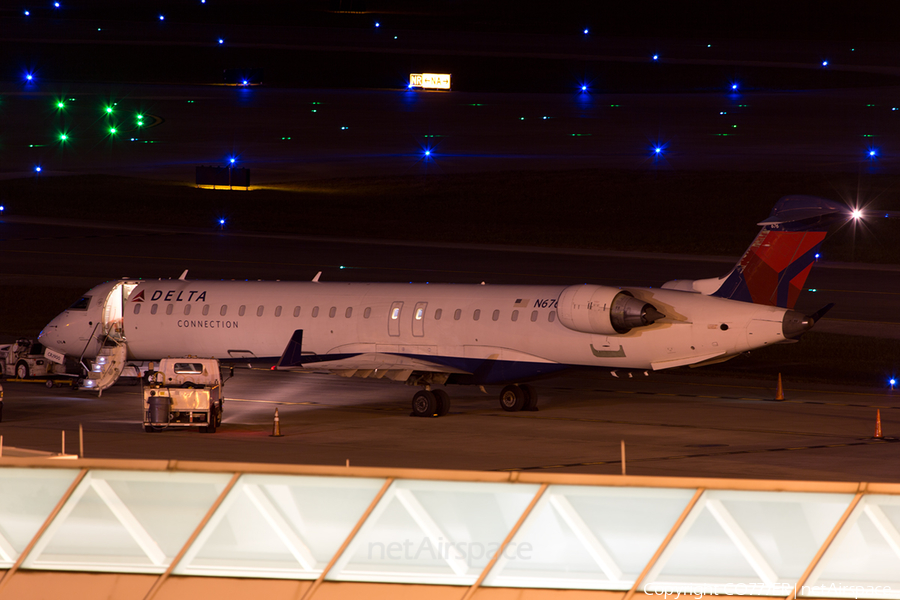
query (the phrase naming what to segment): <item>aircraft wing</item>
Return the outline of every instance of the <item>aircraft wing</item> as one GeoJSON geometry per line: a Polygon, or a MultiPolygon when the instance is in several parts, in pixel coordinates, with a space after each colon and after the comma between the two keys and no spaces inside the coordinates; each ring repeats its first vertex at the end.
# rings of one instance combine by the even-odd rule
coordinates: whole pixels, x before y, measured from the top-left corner
{"type": "Polygon", "coordinates": [[[275,369],[280,370],[327,371],[350,377],[360,377],[385,378],[397,380],[405,380],[415,371],[450,374],[471,374],[467,371],[432,361],[400,354],[381,352],[358,352],[326,355],[304,354],[302,350],[302,330],[295,331],[275,369]]]}

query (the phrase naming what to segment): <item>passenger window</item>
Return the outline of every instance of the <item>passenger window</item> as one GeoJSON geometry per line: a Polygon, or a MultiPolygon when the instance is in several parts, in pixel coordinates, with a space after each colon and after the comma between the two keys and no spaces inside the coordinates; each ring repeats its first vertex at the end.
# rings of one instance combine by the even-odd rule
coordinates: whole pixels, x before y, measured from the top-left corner
{"type": "Polygon", "coordinates": [[[396,307],[392,309],[391,318],[393,320],[395,320],[399,318],[400,311],[400,307],[396,307]]]}
{"type": "Polygon", "coordinates": [[[551,322],[551,323],[555,321],[556,315],[556,311],[551,311],[548,316],[548,321],[551,322]]]}
{"type": "Polygon", "coordinates": [[[190,314],[191,310],[191,304],[185,304],[184,309],[184,315],[187,316],[190,314]]]}
{"type": "Polygon", "coordinates": [[[275,318],[276,317],[280,317],[282,312],[282,307],[280,306],[276,306],[274,313],[275,318]]]}
{"type": "Polygon", "coordinates": [[[330,318],[334,318],[336,314],[336,307],[331,307],[329,311],[329,316],[330,318]]]}
{"type": "Polygon", "coordinates": [[[238,315],[240,316],[244,316],[246,310],[246,306],[245,305],[241,305],[239,308],[238,315]]]}
{"type": "Polygon", "coordinates": [[[460,320],[461,316],[461,309],[456,309],[454,313],[454,320],[460,320]]]}
{"type": "Polygon", "coordinates": [[[370,317],[371,313],[371,307],[367,307],[364,311],[364,318],[367,319],[370,317]]]}
{"type": "Polygon", "coordinates": [[[350,318],[352,314],[352,307],[348,307],[345,312],[345,316],[346,318],[350,318]]]}
{"type": "Polygon", "coordinates": [[[301,311],[301,307],[299,306],[295,306],[293,313],[293,315],[295,318],[299,317],[301,311]]]}
{"type": "Polygon", "coordinates": [[[222,305],[220,310],[220,314],[221,316],[225,316],[227,312],[227,305],[222,305]]]}
{"type": "Polygon", "coordinates": [[[478,321],[480,318],[480,313],[481,313],[480,309],[475,309],[474,313],[473,314],[473,320],[478,321]]]}
{"type": "Polygon", "coordinates": [[[516,322],[518,318],[519,311],[517,310],[513,310],[511,316],[511,321],[516,322]]]}
{"type": "Polygon", "coordinates": [[[262,305],[260,305],[257,310],[257,316],[259,317],[263,316],[264,312],[264,306],[262,305]]]}
{"type": "Polygon", "coordinates": [[[500,315],[500,311],[498,310],[494,310],[492,316],[492,320],[494,321],[498,321],[500,315]]]}
{"type": "Polygon", "coordinates": [[[534,310],[531,315],[531,320],[532,322],[536,322],[538,318],[538,311],[536,310],[534,310]]]}
{"type": "Polygon", "coordinates": [[[166,309],[166,313],[167,315],[171,315],[173,313],[174,305],[170,303],[170,304],[167,305],[166,309]]]}
{"type": "Polygon", "coordinates": [[[434,314],[434,319],[436,320],[440,320],[442,315],[442,308],[441,310],[440,308],[436,310],[434,314]]]}
{"type": "Polygon", "coordinates": [[[423,319],[424,315],[424,309],[422,308],[417,308],[415,315],[415,320],[419,320],[420,321],[423,319]]]}
{"type": "Polygon", "coordinates": [[[157,314],[158,306],[157,304],[152,304],[151,307],[151,315],[153,315],[157,314]]]}
{"type": "Polygon", "coordinates": [[[320,307],[316,306],[312,309],[312,317],[315,318],[318,316],[319,308],[320,307]]]}
{"type": "Polygon", "coordinates": [[[142,305],[139,303],[135,303],[134,305],[134,309],[133,313],[136,315],[140,313],[140,310],[142,305]]]}
{"type": "Polygon", "coordinates": [[[210,308],[210,305],[204,305],[201,312],[203,316],[208,316],[210,308]]]}

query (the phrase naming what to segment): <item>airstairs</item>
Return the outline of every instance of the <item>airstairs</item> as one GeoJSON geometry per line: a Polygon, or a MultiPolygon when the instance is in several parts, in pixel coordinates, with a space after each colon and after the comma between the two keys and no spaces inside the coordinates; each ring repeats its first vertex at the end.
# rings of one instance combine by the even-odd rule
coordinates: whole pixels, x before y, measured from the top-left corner
{"type": "Polygon", "coordinates": [[[100,393],[115,383],[123,372],[126,362],[127,347],[124,341],[117,340],[108,335],[96,358],[91,363],[91,367],[86,378],[82,381],[81,388],[89,390],[94,390],[100,393]]]}

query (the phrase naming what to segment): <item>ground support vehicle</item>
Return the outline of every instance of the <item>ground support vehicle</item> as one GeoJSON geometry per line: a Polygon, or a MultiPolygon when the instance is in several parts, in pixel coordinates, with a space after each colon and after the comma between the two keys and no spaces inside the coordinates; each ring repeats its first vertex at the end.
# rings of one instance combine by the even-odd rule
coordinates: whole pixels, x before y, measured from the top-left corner
{"type": "Polygon", "coordinates": [[[167,358],[159,361],[158,368],[154,370],[152,363],[143,381],[143,423],[145,431],[154,432],[173,427],[194,427],[205,433],[214,433],[221,423],[224,404],[223,384],[217,359],[186,357],[182,358],[167,358]]]}
{"type": "Polygon", "coordinates": [[[23,380],[31,378],[48,378],[54,375],[62,375],[66,373],[65,356],[61,353],[45,347],[40,343],[26,339],[21,339],[12,344],[0,346],[0,367],[4,376],[23,380]]]}

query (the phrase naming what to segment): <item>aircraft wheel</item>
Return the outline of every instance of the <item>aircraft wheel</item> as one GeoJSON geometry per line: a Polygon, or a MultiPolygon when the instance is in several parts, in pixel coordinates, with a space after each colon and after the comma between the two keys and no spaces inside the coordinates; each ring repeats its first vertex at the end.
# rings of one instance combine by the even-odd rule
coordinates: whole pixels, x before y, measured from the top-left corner
{"type": "Polygon", "coordinates": [[[525,404],[526,397],[522,389],[516,384],[505,386],[502,390],[499,399],[501,408],[506,411],[513,412],[522,410],[525,404]]]}
{"type": "Polygon", "coordinates": [[[16,367],[16,377],[19,379],[25,379],[29,377],[29,369],[28,365],[24,361],[20,361],[16,367]]]}
{"type": "Polygon", "coordinates": [[[437,412],[438,416],[444,416],[449,413],[451,402],[449,394],[444,389],[438,389],[433,391],[434,394],[438,402],[438,410],[437,412]]]}
{"type": "Polygon", "coordinates": [[[414,395],[412,402],[412,416],[425,417],[438,416],[438,402],[437,398],[433,392],[426,390],[421,390],[414,395]]]}
{"type": "Polygon", "coordinates": [[[216,426],[221,426],[222,421],[223,411],[222,407],[221,406],[217,409],[216,414],[216,418],[215,420],[216,426]]]}
{"type": "Polygon", "coordinates": [[[520,384],[519,386],[522,390],[525,396],[525,401],[522,410],[529,411],[537,411],[538,394],[534,387],[528,384],[520,384]]]}
{"type": "Polygon", "coordinates": [[[53,380],[49,379],[45,382],[45,386],[49,389],[51,389],[55,387],[53,380]]]}

